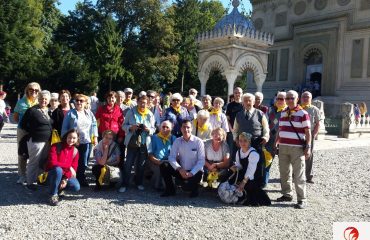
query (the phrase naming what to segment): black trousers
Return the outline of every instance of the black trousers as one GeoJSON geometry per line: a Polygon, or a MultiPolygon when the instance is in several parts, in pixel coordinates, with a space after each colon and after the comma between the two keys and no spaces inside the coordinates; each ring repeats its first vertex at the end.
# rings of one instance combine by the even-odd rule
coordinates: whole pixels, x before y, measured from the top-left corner
{"type": "Polygon", "coordinates": [[[172,166],[168,163],[166,163],[160,165],[160,171],[165,183],[165,191],[171,193],[175,193],[176,191],[174,183],[172,177],[175,177],[176,182],[180,182],[179,183],[182,187],[184,191],[197,192],[198,190],[199,184],[202,177],[202,171],[199,171],[194,175],[190,178],[186,179],[183,179],[181,175],[178,171],[174,170],[172,166]]]}
{"type": "Polygon", "coordinates": [[[95,183],[98,185],[100,185],[98,181],[99,177],[101,173],[101,169],[105,166],[103,165],[97,165],[99,164],[95,165],[92,168],[92,173],[95,177],[95,183]]]}

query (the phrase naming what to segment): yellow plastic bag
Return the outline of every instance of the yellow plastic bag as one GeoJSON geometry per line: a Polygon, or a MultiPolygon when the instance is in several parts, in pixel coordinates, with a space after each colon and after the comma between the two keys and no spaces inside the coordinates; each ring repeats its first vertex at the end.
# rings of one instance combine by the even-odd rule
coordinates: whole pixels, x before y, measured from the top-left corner
{"type": "Polygon", "coordinates": [[[51,141],[51,145],[57,143],[61,142],[61,138],[60,137],[57,130],[55,129],[53,129],[52,132],[51,141]]]}
{"type": "Polygon", "coordinates": [[[38,182],[42,184],[46,182],[48,176],[48,172],[45,172],[41,173],[38,177],[38,182]]]}
{"type": "Polygon", "coordinates": [[[217,181],[219,177],[219,174],[216,170],[215,172],[209,172],[208,176],[207,177],[208,186],[211,187],[218,188],[213,186],[215,186],[217,181]]]}
{"type": "Polygon", "coordinates": [[[264,147],[262,149],[264,154],[265,162],[265,167],[266,167],[270,166],[273,160],[273,158],[270,152],[264,147]]]}
{"type": "Polygon", "coordinates": [[[98,180],[99,183],[102,187],[106,181],[105,180],[106,175],[107,171],[107,167],[105,166],[101,168],[101,172],[99,177],[98,180]]]}

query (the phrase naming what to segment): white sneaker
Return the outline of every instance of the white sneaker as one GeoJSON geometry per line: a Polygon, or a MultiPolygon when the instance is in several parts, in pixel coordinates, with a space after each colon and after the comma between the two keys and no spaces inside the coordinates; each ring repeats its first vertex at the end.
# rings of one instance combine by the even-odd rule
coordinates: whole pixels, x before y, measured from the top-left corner
{"type": "Polygon", "coordinates": [[[18,180],[17,179],[17,184],[21,184],[24,185],[26,181],[26,180],[24,176],[20,176],[18,180]]]}
{"type": "Polygon", "coordinates": [[[126,192],[126,187],[120,187],[118,191],[118,192],[122,193],[126,192]]]}
{"type": "Polygon", "coordinates": [[[137,189],[141,191],[145,190],[144,186],[143,185],[139,185],[138,184],[137,189]]]}

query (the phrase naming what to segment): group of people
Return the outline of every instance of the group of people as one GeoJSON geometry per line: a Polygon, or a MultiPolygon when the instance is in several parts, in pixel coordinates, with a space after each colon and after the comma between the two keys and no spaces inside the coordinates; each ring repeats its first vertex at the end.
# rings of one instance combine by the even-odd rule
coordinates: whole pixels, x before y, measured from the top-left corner
{"type": "Polygon", "coordinates": [[[134,100],[132,88],[126,88],[122,91],[111,91],[106,94],[104,104],[98,104],[98,100],[82,94],[75,94],[72,100],[69,90],[61,90],[58,94],[43,90],[37,82],[27,84],[24,95],[17,103],[14,112],[14,119],[18,124],[17,132],[18,148],[18,183],[25,184],[28,189],[37,190],[37,180],[40,173],[47,172],[46,182],[50,187],[50,205],[57,205],[65,189],[77,191],[82,187],[90,186],[85,174],[92,150],[95,159],[92,171],[95,178],[95,190],[99,191],[106,186],[118,186],[119,193],[124,193],[131,184],[133,166],[134,168],[134,184],[138,190],[144,190],[144,179],[150,174],[152,187],[163,191],[161,197],[175,196],[178,187],[188,192],[190,197],[198,197],[200,185],[216,188],[219,183],[228,182],[237,184],[237,191],[247,193],[242,203],[253,206],[270,205],[271,201],[264,190],[269,181],[269,173],[274,156],[279,153],[279,168],[283,196],[276,201],[292,201],[292,177],[297,194],[296,208],[305,208],[307,202],[306,193],[306,182],[313,183],[312,164],[312,150],[315,137],[318,133],[320,118],[319,110],[311,104],[312,96],[311,92],[303,92],[300,106],[298,93],[292,90],[287,92],[278,92],[273,106],[268,107],[263,105],[263,94],[259,92],[253,94],[245,93],[238,87],[234,89],[233,100],[224,108],[224,102],[222,98],[205,95],[198,101],[196,89],[190,89],[188,96],[184,97],[178,92],[162,98],[156,91],[141,91],[134,100]],[[117,170],[120,174],[117,182],[117,170]]]}

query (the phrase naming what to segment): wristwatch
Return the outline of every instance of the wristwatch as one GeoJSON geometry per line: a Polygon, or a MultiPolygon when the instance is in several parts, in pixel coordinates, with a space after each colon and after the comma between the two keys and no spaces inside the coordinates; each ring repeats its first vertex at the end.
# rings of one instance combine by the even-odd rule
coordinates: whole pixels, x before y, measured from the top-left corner
{"type": "Polygon", "coordinates": [[[311,146],[312,145],[308,144],[306,145],[306,149],[311,148],[311,146]]]}

